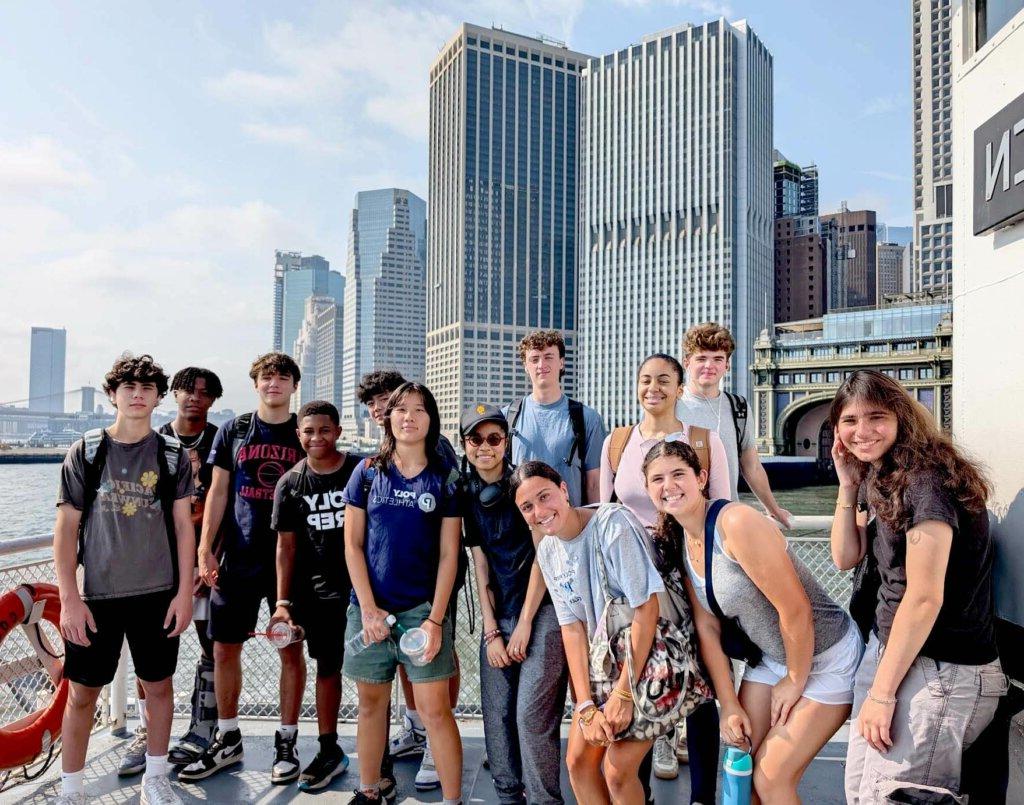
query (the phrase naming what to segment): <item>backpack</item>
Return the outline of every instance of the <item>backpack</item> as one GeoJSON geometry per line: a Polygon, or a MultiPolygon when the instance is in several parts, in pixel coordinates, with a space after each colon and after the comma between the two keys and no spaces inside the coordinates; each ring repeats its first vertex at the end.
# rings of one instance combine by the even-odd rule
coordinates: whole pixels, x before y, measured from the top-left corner
{"type": "MultiPolygon", "coordinates": [[[[573,435],[573,442],[566,462],[571,468],[574,458],[578,455],[580,459],[581,488],[585,494],[586,486],[586,470],[584,466],[584,460],[587,450],[587,439],[583,404],[575,399],[567,397],[568,409],[573,435]]],[[[506,416],[509,427],[509,437],[506,449],[507,462],[512,463],[512,437],[517,434],[515,428],[521,414],[522,406],[525,401],[526,397],[514,399],[510,404],[506,416]]]]}
{"type": "MultiPolygon", "coordinates": [[[[173,583],[176,588],[178,582],[177,541],[173,513],[177,490],[177,471],[184,452],[180,441],[174,436],[158,432],[159,439],[157,455],[158,479],[155,491],[160,502],[172,558],[173,583]]],[[[84,559],[86,524],[98,494],[109,448],[109,437],[104,428],[96,428],[83,433],[82,448],[85,472],[83,504],[78,532],[78,548],[77,561],[80,566],[84,559]]]]}
{"type": "MultiPolygon", "coordinates": [[[[710,474],[711,468],[710,429],[690,425],[687,433],[688,437],[687,443],[693,448],[697,455],[701,468],[710,474]]],[[[630,438],[635,426],[621,426],[612,430],[609,439],[609,463],[612,471],[613,481],[618,469],[624,449],[630,438]]],[[[613,485],[612,502],[617,502],[617,496],[613,485]]]]}
{"type": "Polygon", "coordinates": [[[736,433],[737,453],[742,457],[742,443],[745,432],[748,415],[748,404],[746,399],[742,396],[726,391],[725,394],[729,402],[733,421],[736,433]]]}
{"type": "MultiPolygon", "coordinates": [[[[255,430],[255,412],[248,412],[235,418],[231,431],[232,471],[238,470],[238,456],[242,448],[255,430]]],[[[293,413],[290,417],[290,421],[297,430],[297,415],[293,413]]]]}

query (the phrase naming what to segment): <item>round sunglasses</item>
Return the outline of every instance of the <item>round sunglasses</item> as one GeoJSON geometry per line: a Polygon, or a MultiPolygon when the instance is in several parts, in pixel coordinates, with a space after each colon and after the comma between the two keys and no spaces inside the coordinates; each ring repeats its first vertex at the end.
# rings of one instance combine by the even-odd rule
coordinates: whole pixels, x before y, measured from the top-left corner
{"type": "Polygon", "coordinates": [[[506,438],[505,434],[494,433],[492,432],[485,437],[475,433],[469,434],[464,439],[475,447],[479,447],[485,442],[492,447],[496,447],[502,443],[506,438]]]}

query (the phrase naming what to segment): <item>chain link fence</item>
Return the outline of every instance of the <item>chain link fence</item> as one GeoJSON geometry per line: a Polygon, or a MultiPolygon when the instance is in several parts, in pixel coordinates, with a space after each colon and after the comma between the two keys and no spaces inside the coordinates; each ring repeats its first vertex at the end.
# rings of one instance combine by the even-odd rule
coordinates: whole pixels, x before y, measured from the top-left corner
{"type": "MultiPolygon", "coordinates": [[[[474,574],[470,568],[464,590],[459,592],[455,643],[461,666],[461,682],[457,716],[473,718],[481,716],[479,666],[480,620],[474,574]]],[[[265,639],[255,638],[246,643],[242,656],[244,677],[239,712],[243,718],[266,719],[278,717],[279,662],[276,650],[265,639]]],[[[820,530],[795,530],[789,536],[792,551],[809,569],[832,597],[845,606],[850,596],[851,573],[838,571],[832,562],[827,533],[820,530]]],[[[0,723],[7,723],[34,709],[40,697],[45,698],[53,689],[40,665],[35,670],[14,680],[0,677],[0,723]]],[[[200,649],[194,628],[190,627],[182,636],[174,683],[176,716],[187,717],[190,713],[193,682],[200,649]]],[[[0,591],[9,590],[21,583],[35,581],[55,582],[52,560],[43,560],[0,569],[0,591]]],[[[10,668],[32,656],[32,648],[22,635],[13,632],[3,644],[3,668],[10,668]]],[[[300,713],[302,719],[315,719],[315,661],[308,660],[307,684],[300,713]]],[[[343,678],[341,720],[354,721],[357,713],[356,684],[343,678]]],[[[97,716],[97,726],[107,723],[110,698],[105,691],[97,716]]],[[[133,675],[129,672],[128,687],[129,716],[134,714],[135,684],[133,675]]],[[[263,608],[256,631],[265,631],[269,623],[269,613],[263,608]]],[[[402,703],[396,686],[394,711],[397,718],[402,703]]],[[[47,633],[55,646],[62,646],[59,635],[47,633]]]]}

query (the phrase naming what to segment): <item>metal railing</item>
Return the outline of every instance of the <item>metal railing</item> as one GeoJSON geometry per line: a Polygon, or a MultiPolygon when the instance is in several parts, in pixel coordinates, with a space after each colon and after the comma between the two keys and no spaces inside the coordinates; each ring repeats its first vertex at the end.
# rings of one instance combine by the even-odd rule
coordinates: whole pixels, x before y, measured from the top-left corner
{"type": "MultiPolygon", "coordinates": [[[[787,535],[794,554],[807,566],[829,594],[845,607],[850,595],[851,573],[840,571],[832,564],[828,535],[832,516],[795,516],[793,527],[787,535]]],[[[480,618],[478,610],[474,573],[467,573],[466,591],[459,594],[455,642],[461,665],[461,683],[458,716],[472,718],[480,716],[479,641],[480,618]],[[471,610],[467,609],[467,591],[471,610]]],[[[254,639],[243,650],[243,688],[238,712],[245,718],[276,718],[278,714],[278,680],[279,662],[276,651],[266,641],[254,639]]],[[[17,563],[17,557],[52,547],[51,535],[0,541],[0,566],[4,557],[16,559],[14,563],[0,567],[0,594],[25,582],[56,582],[52,556],[17,563]]],[[[135,682],[127,652],[123,650],[120,667],[114,681],[104,692],[97,714],[97,726],[122,727],[135,710],[135,682]]],[[[0,674],[0,723],[9,723],[15,713],[23,714],[36,708],[35,699],[47,691],[39,672],[13,681],[0,674]]],[[[199,644],[194,628],[190,627],[182,636],[174,683],[176,716],[188,716],[195,668],[199,655],[199,644]]],[[[4,643],[0,671],[29,656],[33,650],[23,636],[13,632],[4,643]]],[[[308,680],[300,713],[302,719],[315,719],[315,663],[309,659],[308,680]]],[[[356,686],[345,678],[343,685],[341,720],[355,721],[357,711],[356,686]]],[[[263,607],[257,629],[263,630],[268,626],[269,614],[263,607]]],[[[61,638],[50,630],[47,634],[54,646],[62,646],[61,638]]]]}

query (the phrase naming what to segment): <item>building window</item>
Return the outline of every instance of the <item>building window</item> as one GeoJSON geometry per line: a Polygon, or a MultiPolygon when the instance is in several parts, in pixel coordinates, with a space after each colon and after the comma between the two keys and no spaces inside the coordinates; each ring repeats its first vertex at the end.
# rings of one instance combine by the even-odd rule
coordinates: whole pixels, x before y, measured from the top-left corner
{"type": "Polygon", "coordinates": [[[930,388],[921,388],[917,390],[918,401],[927,408],[930,412],[934,413],[934,389],[930,388]]]}
{"type": "Polygon", "coordinates": [[[911,380],[915,379],[915,369],[904,368],[899,370],[899,380],[911,380]]]}
{"type": "Polygon", "coordinates": [[[934,379],[935,375],[934,368],[930,367],[926,367],[919,370],[919,379],[934,379]]]}
{"type": "Polygon", "coordinates": [[[823,373],[819,372],[812,372],[810,375],[810,383],[823,383],[823,373]]]}
{"type": "Polygon", "coordinates": [[[841,373],[837,371],[827,372],[827,382],[832,383],[839,383],[841,380],[841,373]]]}

